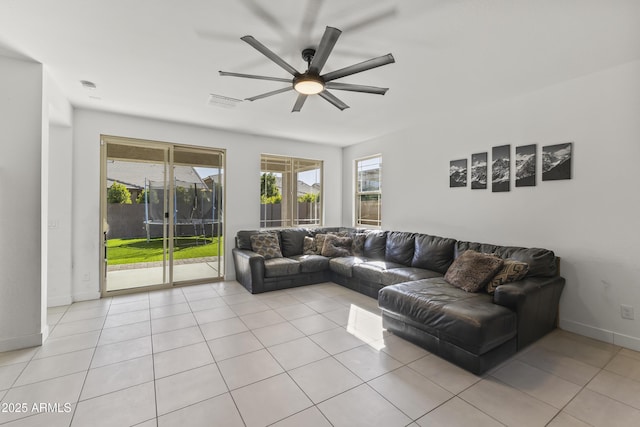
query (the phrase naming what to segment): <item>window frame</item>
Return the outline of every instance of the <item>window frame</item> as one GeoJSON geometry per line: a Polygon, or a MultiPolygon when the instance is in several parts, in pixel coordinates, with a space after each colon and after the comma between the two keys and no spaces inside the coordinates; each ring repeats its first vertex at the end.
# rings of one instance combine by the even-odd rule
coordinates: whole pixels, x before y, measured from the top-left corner
{"type": "Polygon", "coordinates": [[[260,159],[260,178],[265,173],[277,173],[282,174],[281,189],[281,213],[280,220],[267,220],[266,204],[260,203],[261,213],[259,224],[260,229],[271,229],[309,226],[313,227],[322,226],[324,214],[323,204],[324,196],[323,173],[324,164],[322,160],[262,153],[260,159]],[[300,197],[298,186],[298,173],[305,172],[304,165],[308,165],[306,171],[313,171],[317,169],[319,174],[318,182],[313,184],[319,184],[318,200],[312,203],[314,215],[307,218],[300,218],[298,197],[300,197]],[[270,162],[274,165],[281,161],[282,171],[264,166],[270,162]],[[276,225],[268,225],[269,221],[280,223],[276,225]]]}
{"type": "Polygon", "coordinates": [[[359,227],[375,229],[382,229],[382,205],[383,157],[381,153],[355,159],[354,162],[354,206],[353,215],[355,227],[359,227]],[[359,179],[360,163],[366,161],[370,160],[380,158],[378,165],[379,172],[378,181],[378,189],[376,190],[361,191],[359,183],[359,179]],[[377,224],[371,224],[371,221],[363,221],[361,214],[361,197],[368,195],[378,195],[378,214],[377,224]]]}

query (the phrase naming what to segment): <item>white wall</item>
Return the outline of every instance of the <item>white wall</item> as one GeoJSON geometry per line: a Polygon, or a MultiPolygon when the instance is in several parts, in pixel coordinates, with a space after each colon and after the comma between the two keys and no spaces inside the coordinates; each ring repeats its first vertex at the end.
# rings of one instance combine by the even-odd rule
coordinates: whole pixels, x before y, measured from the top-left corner
{"type": "Polygon", "coordinates": [[[225,264],[226,278],[231,280],[235,277],[231,252],[234,234],[241,229],[259,228],[259,177],[261,153],[279,154],[320,160],[324,161],[324,203],[326,225],[339,225],[341,218],[342,184],[342,150],[337,147],[234,133],[176,123],[76,109],[73,121],[73,186],[72,215],[73,219],[72,260],[73,264],[72,285],[72,296],[74,301],[99,298],[99,291],[100,209],[100,134],[112,135],[207,147],[223,148],[227,150],[226,163],[226,207],[225,211],[227,243],[225,247],[225,264]]]}
{"type": "Polygon", "coordinates": [[[638,175],[640,154],[640,60],[621,66],[579,78],[496,104],[466,110],[461,105],[459,113],[425,118],[420,126],[382,138],[345,148],[343,162],[343,225],[353,224],[353,163],[356,158],[376,153],[383,154],[383,229],[413,231],[496,244],[545,247],[554,250],[561,258],[561,273],[567,280],[560,306],[560,327],[571,331],[640,350],[640,193],[638,175]],[[471,154],[490,150],[493,146],[511,144],[513,162],[516,146],[537,143],[539,154],[542,146],[574,141],[573,180],[541,182],[539,157],[537,187],[515,188],[512,165],[512,189],[506,193],[448,187],[449,160],[465,158],[470,162],[471,154]],[[623,320],[620,314],[620,303],[635,306],[636,320],[623,320]]]}
{"type": "Polygon", "coordinates": [[[0,68],[2,76],[0,80],[0,120],[2,132],[0,163],[0,262],[0,351],[39,345],[47,335],[45,310],[46,305],[42,298],[42,292],[46,292],[46,286],[41,275],[44,275],[41,230],[43,218],[42,212],[41,171],[43,151],[43,143],[46,138],[44,126],[43,103],[43,69],[41,64],[8,58],[0,56],[0,68]]]}
{"type": "Polygon", "coordinates": [[[47,286],[48,290],[47,301],[49,307],[65,305],[72,303],[71,293],[72,275],[71,267],[72,241],[72,218],[71,214],[72,198],[72,183],[73,131],[71,127],[54,125],[50,127],[49,142],[49,164],[48,183],[49,187],[48,204],[48,273],[47,286]]]}

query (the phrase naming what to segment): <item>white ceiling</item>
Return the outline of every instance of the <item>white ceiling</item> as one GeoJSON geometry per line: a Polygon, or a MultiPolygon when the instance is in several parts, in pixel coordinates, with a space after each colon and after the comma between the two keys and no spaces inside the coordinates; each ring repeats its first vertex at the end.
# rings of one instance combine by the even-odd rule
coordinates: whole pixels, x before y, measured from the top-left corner
{"type": "Polygon", "coordinates": [[[343,146],[374,138],[420,122],[426,118],[526,93],[640,58],[640,0],[209,0],[1,0],[0,5],[0,45],[44,64],[61,91],[77,107],[116,112],[239,131],[343,146]],[[231,108],[208,104],[209,93],[241,99],[287,86],[283,83],[218,76],[218,70],[282,77],[291,77],[239,38],[251,34],[302,72],[306,68],[299,51],[310,43],[317,43],[327,25],[345,30],[322,72],[326,72],[391,52],[398,62],[344,78],[339,81],[391,88],[385,96],[338,91],[332,92],[352,107],[342,112],[317,96],[309,99],[300,113],[290,113],[297,95],[293,91],[252,102],[244,101],[231,108]],[[318,10],[312,32],[300,30],[305,16],[312,6],[318,10]],[[98,86],[94,91],[83,88],[79,80],[90,80],[98,86]]]}

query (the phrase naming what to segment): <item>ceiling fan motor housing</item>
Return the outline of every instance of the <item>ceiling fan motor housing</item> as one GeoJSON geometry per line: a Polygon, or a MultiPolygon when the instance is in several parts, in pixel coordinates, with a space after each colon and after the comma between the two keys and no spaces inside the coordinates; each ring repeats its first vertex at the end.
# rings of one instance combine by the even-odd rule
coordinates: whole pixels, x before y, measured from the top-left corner
{"type": "Polygon", "coordinates": [[[314,48],[306,48],[302,50],[302,58],[309,66],[315,55],[316,51],[314,48]]]}

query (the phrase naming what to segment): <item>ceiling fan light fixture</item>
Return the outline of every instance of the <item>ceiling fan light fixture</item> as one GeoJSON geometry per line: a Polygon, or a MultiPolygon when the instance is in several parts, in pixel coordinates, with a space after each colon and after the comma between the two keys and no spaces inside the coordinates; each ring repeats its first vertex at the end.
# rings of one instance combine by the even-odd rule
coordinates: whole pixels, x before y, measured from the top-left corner
{"type": "Polygon", "coordinates": [[[293,87],[298,93],[306,95],[314,95],[319,93],[324,90],[324,83],[321,78],[309,75],[302,75],[294,80],[293,87]]]}

